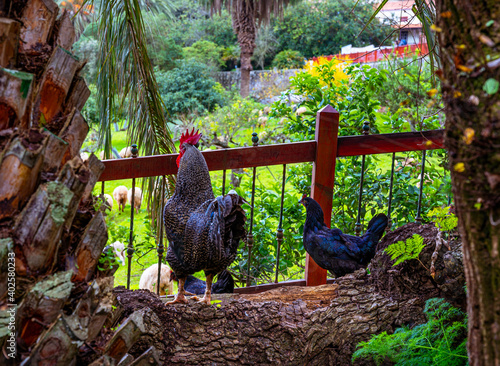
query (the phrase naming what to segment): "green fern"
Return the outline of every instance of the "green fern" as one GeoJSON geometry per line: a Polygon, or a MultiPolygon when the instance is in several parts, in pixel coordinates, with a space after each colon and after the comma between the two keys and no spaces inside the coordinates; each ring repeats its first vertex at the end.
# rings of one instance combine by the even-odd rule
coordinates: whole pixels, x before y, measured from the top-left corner
{"type": "Polygon", "coordinates": [[[450,211],[450,206],[448,206],[443,208],[439,207],[435,207],[435,208],[428,212],[427,216],[434,219],[436,227],[441,231],[450,231],[456,228],[458,221],[457,217],[452,213],[450,211]]]}
{"type": "Polygon", "coordinates": [[[407,327],[400,328],[390,335],[386,332],[373,336],[370,340],[358,344],[352,358],[353,364],[356,359],[371,359],[378,365],[393,364],[399,366],[424,365],[455,366],[468,365],[466,348],[467,324],[467,318],[465,313],[447,303],[442,299],[429,299],[426,303],[424,313],[428,321],[411,329],[407,327]]]}
{"type": "Polygon", "coordinates": [[[425,245],[423,242],[423,237],[417,234],[414,234],[413,237],[409,238],[405,241],[399,241],[390,245],[384,250],[387,254],[391,256],[391,260],[397,259],[393,266],[395,266],[407,260],[415,259],[419,260],[418,258],[425,245]]]}

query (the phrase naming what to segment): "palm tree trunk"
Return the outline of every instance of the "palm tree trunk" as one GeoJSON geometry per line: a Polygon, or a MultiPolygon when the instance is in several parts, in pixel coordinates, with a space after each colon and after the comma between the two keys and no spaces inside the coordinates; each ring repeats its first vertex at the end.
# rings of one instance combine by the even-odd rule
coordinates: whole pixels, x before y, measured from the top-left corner
{"type": "Polygon", "coordinates": [[[232,17],[233,23],[233,27],[237,35],[241,51],[240,59],[241,61],[241,78],[240,93],[242,97],[247,97],[250,93],[250,73],[252,70],[251,58],[255,48],[256,31],[255,18],[255,5],[253,1],[238,0],[233,7],[232,17]]]}
{"type": "Polygon", "coordinates": [[[453,189],[463,244],[464,262],[467,286],[469,327],[468,346],[470,365],[500,365],[500,256],[499,252],[500,234],[500,168],[499,157],[500,135],[500,104],[498,86],[500,79],[500,61],[498,57],[500,4],[497,0],[479,1],[439,0],[437,4],[438,31],[443,63],[443,81],[442,86],[446,112],[446,146],[449,151],[453,189]]]}

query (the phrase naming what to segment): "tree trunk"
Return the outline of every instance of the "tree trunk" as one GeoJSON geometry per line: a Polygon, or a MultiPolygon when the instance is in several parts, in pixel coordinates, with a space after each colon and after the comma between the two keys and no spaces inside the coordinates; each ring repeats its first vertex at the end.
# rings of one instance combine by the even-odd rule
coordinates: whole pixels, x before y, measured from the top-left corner
{"type": "MultiPolygon", "coordinates": [[[[107,228],[101,212],[96,212],[91,192],[105,166],[93,155],[83,164],[79,155],[81,146],[88,132],[88,125],[79,112],[90,94],[87,84],[78,74],[82,64],[70,53],[75,33],[70,16],[66,13],[56,20],[59,8],[53,0],[8,1],[8,12],[4,12],[4,2],[0,2],[0,15],[10,14],[11,18],[0,18],[0,65],[10,69],[0,68],[0,349],[0,364],[50,365],[88,365],[87,358],[97,359],[112,338],[118,346],[122,338],[113,336],[111,326],[103,330],[104,323],[114,321],[122,312],[113,310],[113,277],[97,278],[97,264],[107,240],[107,228]],[[102,332],[105,338],[96,346],[95,340],[102,332]],[[41,122],[46,129],[38,128],[41,122]]],[[[129,365],[157,365],[158,352],[153,348],[134,359],[131,355],[129,365]]],[[[119,351],[125,353],[144,332],[136,332],[119,351]]],[[[136,315],[131,324],[144,323],[143,319],[136,315]]],[[[118,363],[109,355],[103,355],[113,365],[118,363]]]]}
{"type": "Polygon", "coordinates": [[[241,51],[240,57],[241,67],[240,93],[243,98],[250,96],[250,73],[252,70],[251,58],[255,48],[256,29],[255,20],[255,5],[254,1],[237,0],[233,5],[232,16],[233,27],[237,36],[241,51]]]}
{"type": "Polygon", "coordinates": [[[446,117],[446,146],[449,152],[453,190],[463,244],[464,260],[467,288],[469,332],[468,345],[470,365],[500,365],[500,359],[500,162],[499,158],[500,136],[500,93],[497,88],[500,77],[500,61],[498,57],[500,40],[500,2],[496,0],[476,1],[441,0],[436,2],[438,25],[441,30],[438,34],[443,66],[442,86],[446,117]]]}

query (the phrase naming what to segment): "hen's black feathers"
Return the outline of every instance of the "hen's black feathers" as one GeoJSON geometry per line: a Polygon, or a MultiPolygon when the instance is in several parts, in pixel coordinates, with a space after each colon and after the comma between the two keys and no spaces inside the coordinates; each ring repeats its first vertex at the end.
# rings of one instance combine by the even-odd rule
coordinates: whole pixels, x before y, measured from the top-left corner
{"type": "Polygon", "coordinates": [[[307,197],[303,199],[307,212],[304,228],[303,240],[305,249],[319,266],[332,272],[337,276],[342,276],[346,274],[351,273],[358,269],[366,267],[375,254],[376,246],[383,234],[388,222],[387,216],[383,214],[379,214],[372,218],[368,225],[366,233],[360,237],[344,234],[341,230],[336,228],[330,229],[325,225],[323,212],[319,204],[311,198],[307,197]]]}

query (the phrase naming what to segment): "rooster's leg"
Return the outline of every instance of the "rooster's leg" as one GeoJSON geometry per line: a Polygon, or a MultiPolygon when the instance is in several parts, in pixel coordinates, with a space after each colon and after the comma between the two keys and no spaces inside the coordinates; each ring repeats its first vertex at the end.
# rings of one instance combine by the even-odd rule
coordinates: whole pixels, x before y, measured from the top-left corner
{"type": "Polygon", "coordinates": [[[178,293],[176,297],[173,301],[167,302],[166,305],[169,305],[177,303],[183,303],[187,304],[188,302],[187,298],[185,296],[186,290],[185,292],[184,285],[186,279],[185,277],[183,278],[179,278],[179,284],[178,293]]]}
{"type": "Polygon", "coordinates": [[[206,277],[206,289],[204,297],[198,302],[203,303],[207,305],[211,305],[211,292],[212,282],[214,275],[212,274],[207,274],[206,277]]]}

